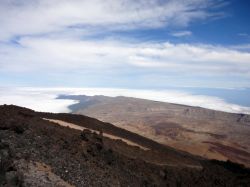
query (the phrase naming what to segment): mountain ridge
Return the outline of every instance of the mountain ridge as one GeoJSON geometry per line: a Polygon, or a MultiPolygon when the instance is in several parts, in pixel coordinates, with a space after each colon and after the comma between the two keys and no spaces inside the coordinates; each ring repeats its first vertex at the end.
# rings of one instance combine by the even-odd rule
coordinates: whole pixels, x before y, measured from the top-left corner
{"type": "Polygon", "coordinates": [[[70,106],[72,113],[85,115],[93,117],[105,122],[109,122],[119,127],[136,133],[165,145],[196,155],[210,159],[229,160],[250,166],[250,152],[250,144],[249,140],[250,132],[250,115],[242,114],[229,113],[196,107],[175,104],[128,97],[87,96],[75,95],[65,95],[58,98],[79,100],[79,103],[70,106]]]}

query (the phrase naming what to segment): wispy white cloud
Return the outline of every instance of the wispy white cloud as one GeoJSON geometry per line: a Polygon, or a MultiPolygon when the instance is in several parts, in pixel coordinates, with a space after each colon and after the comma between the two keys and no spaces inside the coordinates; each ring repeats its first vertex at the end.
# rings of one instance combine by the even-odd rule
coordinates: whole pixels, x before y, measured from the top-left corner
{"type": "Polygon", "coordinates": [[[182,44],[174,44],[169,42],[161,43],[139,43],[135,46],[133,43],[116,40],[85,41],[73,40],[64,40],[26,37],[19,40],[20,47],[4,45],[0,45],[0,71],[18,72],[43,71],[46,73],[55,71],[60,72],[64,72],[69,70],[90,69],[109,69],[121,67],[132,68],[145,69],[149,68],[155,71],[159,70],[165,72],[191,73],[197,75],[203,74],[206,75],[218,75],[222,76],[233,75],[237,76],[250,77],[250,53],[230,48],[210,45],[182,44]]]}
{"type": "MultiPolygon", "coordinates": [[[[105,1],[99,0],[70,0],[0,0],[0,73],[10,76],[14,74],[21,75],[28,77],[29,73],[39,73],[44,76],[56,74],[62,74],[79,82],[83,80],[71,78],[77,73],[87,77],[87,73],[91,74],[91,80],[96,75],[96,79],[100,78],[104,70],[118,74],[126,70],[127,78],[117,76],[115,81],[119,82],[129,78],[131,72],[146,80],[155,77],[155,82],[164,82],[165,78],[158,79],[174,72],[176,76],[191,75],[195,77],[202,75],[212,77],[217,76],[224,78],[223,86],[236,87],[240,85],[249,86],[250,68],[250,52],[238,48],[199,44],[176,44],[165,41],[157,44],[153,42],[146,43],[119,39],[104,39],[92,38],[93,34],[104,33],[108,31],[168,27],[173,27],[184,30],[174,34],[179,37],[190,35],[192,31],[184,31],[190,23],[194,21],[207,19],[216,16],[224,1],[218,0],[147,0],[140,0],[136,1],[130,0],[105,1]],[[227,80],[228,76],[245,77],[244,83],[237,81],[232,82],[231,77],[227,80]]],[[[206,79],[202,84],[207,85],[206,79]]],[[[184,79],[183,86],[187,83],[184,79]]]]}
{"type": "Polygon", "coordinates": [[[250,36],[249,34],[245,33],[238,33],[238,36],[243,37],[249,38],[250,36]]]}
{"type": "Polygon", "coordinates": [[[93,27],[97,27],[95,31],[107,29],[116,30],[144,28],[155,28],[172,25],[177,26],[186,26],[191,22],[197,20],[205,19],[212,16],[216,16],[217,15],[208,11],[215,5],[214,1],[208,0],[189,0],[185,1],[181,0],[169,0],[165,1],[157,0],[148,0],[150,1],[140,0],[136,1],[130,0],[116,0],[118,1],[110,0],[93,0],[89,1],[85,0],[73,0],[69,1],[65,0],[21,0],[17,1],[13,0],[0,0],[0,23],[1,27],[0,32],[0,40],[6,40],[14,36],[27,35],[33,35],[57,32],[63,32],[68,28],[72,28],[76,27],[86,34],[90,31],[93,31],[93,27]]]}
{"type": "Polygon", "coordinates": [[[245,107],[227,102],[220,98],[216,97],[201,95],[193,95],[189,93],[172,90],[157,91],[153,90],[140,90],[124,89],[102,88],[30,88],[8,88],[0,89],[0,104],[13,104],[21,106],[30,108],[38,111],[55,112],[69,112],[67,106],[77,102],[77,101],[66,100],[56,99],[58,95],[62,94],[81,95],[87,95],[91,96],[95,95],[116,96],[124,96],[140,98],[153,100],[187,105],[194,106],[198,106],[210,109],[229,112],[238,113],[245,113],[250,114],[250,107],[245,107]]]}
{"type": "Polygon", "coordinates": [[[177,44],[165,43],[160,45],[156,45],[150,48],[145,48],[141,50],[133,61],[134,65],[137,65],[142,67],[159,68],[165,68],[169,70],[175,70],[179,72],[191,72],[210,74],[239,74],[245,76],[249,76],[250,70],[250,53],[233,50],[229,48],[210,45],[203,45],[181,44],[177,44]]]}
{"type": "Polygon", "coordinates": [[[172,36],[177,37],[185,37],[193,35],[192,34],[192,32],[190,31],[179,31],[171,33],[172,36]]]}
{"type": "Polygon", "coordinates": [[[250,44],[242,44],[240,45],[235,45],[230,47],[231,49],[243,51],[250,52],[250,44]]]}

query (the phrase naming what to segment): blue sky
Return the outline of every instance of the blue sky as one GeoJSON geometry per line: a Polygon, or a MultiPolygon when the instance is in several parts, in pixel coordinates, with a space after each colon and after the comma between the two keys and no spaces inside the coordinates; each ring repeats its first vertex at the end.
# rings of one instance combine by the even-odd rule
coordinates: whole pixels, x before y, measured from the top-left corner
{"type": "MultiPolygon", "coordinates": [[[[250,2],[246,0],[141,0],[136,1],[130,0],[109,0],[105,1],[97,0],[90,1],[82,0],[1,0],[0,7],[0,86],[63,87],[101,87],[139,89],[155,89],[159,90],[172,88],[185,89],[197,94],[203,94],[214,95],[228,98],[224,92],[217,93],[216,89],[244,89],[245,93],[249,94],[250,82],[250,26],[249,22],[250,12],[250,2]]],[[[241,95],[236,91],[233,95],[241,95]]],[[[239,101],[242,105],[244,101],[239,101]]]]}

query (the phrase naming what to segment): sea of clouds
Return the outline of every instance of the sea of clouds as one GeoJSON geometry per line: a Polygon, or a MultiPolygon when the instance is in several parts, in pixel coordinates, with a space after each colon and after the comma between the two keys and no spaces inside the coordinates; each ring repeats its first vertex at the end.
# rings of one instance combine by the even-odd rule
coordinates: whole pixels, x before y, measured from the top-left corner
{"type": "Polygon", "coordinates": [[[98,95],[113,96],[111,97],[120,96],[124,96],[140,98],[173,103],[194,106],[199,106],[205,108],[228,112],[237,113],[241,113],[250,114],[250,107],[246,107],[235,104],[229,103],[221,98],[217,97],[201,95],[194,95],[190,93],[181,91],[171,90],[163,90],[159,91],[153,90],[122,89],[112,88],[37,88],[31,87],[5,88],[1,87],[0,90],[0,104],[12,104],[29,108],[37,111],[50,112],[70,112],[68,106],[74,104],[78,102],[77,100],[61,99],[56,99],[60,95],[86,95],[91,96],[98,95]]]}

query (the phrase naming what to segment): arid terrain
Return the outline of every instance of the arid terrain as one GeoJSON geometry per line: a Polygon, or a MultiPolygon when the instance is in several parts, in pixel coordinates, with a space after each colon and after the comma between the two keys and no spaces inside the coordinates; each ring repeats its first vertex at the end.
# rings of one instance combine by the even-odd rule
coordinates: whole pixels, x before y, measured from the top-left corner
{"type": "Polygon", "coordinates": [[[250,167],[250,116],[245,114],[236,114],[217,111],[201,108],[147,100],[134,98],[124,97],[86,96],[65,96],[58,97],[63,98],[78,100],[80,102],[69,107],[73,113],[85,115],[96,118],[102,121],[111,123],[119,127],[138,134],[173,148],[206,158],[221,160],[230,160],[234,162],[240,163],[250,167]]]}
{"type": "Polygon", "coordinates": [[[28,187],[32,186],[47,187],[63,186],[67,187],[76,186],[186,186],[247,186],[250,182],[250,171],[242,166],[229,162],[225,162],[213,160],[208,160],[175,150],[167,146],[164,146],[146,138],[119,128],[108,123],[104,123],[95,119],[80,115],[66,114],[39,113],[28,109],[10,105],[2,105],[0,108],[0,186],[8,187],[11,186],[28,187]],[[134,143],[132,146],[130,142],[134,143]]]}

